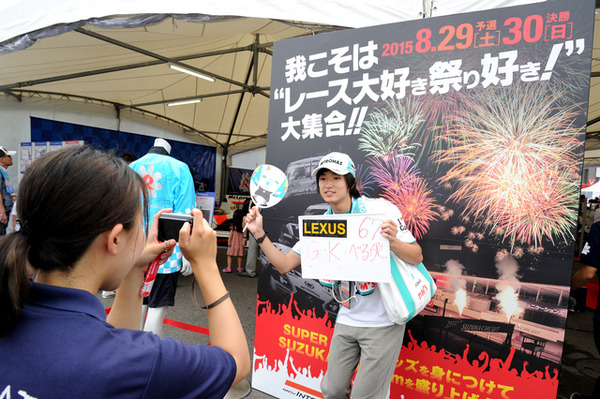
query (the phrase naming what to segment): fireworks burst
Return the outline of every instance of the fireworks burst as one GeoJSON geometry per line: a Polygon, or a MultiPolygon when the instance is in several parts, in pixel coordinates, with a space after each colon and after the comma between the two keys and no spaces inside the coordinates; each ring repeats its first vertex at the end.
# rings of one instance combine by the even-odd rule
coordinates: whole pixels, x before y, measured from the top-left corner
{"type": "Polygon", "coordinates": [[[411,159],[407,157],[399,157],[394,151],[391,154],[371,160],[371,168],[372,176],[379,182],[385,185],[384,190],[399,191],[404,187],[415,184],[418,180],[422,180],[419,176],[419,170],[411,159]]]}
{"type": "Polygon", "coordinates": [[[544,248],[542,247],[537,247],[531,246],[528,248],[528,252],[531,254],[535,255],[539,255],[544,252],[544,248]]]}
{"type": "Polygon", "coordinates": [[[367,168],[362,165],[356,165],[356,187],[359,192],[363,195],[368,195],[373,189],[373,182],[367,168]]]}
{"type": "MultiPolygon", "coordinates": [[[[492,233],[497,236],[504,236],[505,232],[505,229],[499,226],[495,226],[493,229],[492,233]]],[[[488,225],[491,225],[491,222],[488,221],[488,225]]]]}
{"type": "Polygon", "coordinates": [[[417,239],[421,239],[427,232],[431,223],[439,217],[439,213],[435,209],[435,205],[434,200],[430,197],[431,191],[427,187],[425,181],[421,179],[415,182],[415,184],[405,187],[400,191],[396,192],[389,190],[384,192],[382,196],[393,204],[398,207],[408,228],[417,239]]]}
{"type": "Polygon", "coordinates": [[[455,226],[451,228],[451,233],[454,235],[459,235],[463,233],[466,229],[464,226],[455,226]]]}
{"type": "Polygon", "coordinates": [[[473,242],[473,240],[467,238],[465,241],[465,247],[469,248],[472,252],[477,253],[479,248],[477,244],[473,242]]]}
{"type": "Polygon", "coordinates": [[[441,216],[442,220],[447,221],[454,215],[454,211],[450,209],[451,210],[446,210],[441,212],[441,216]]]}
{"type": "Polygon", "coordinates": [[[383,189],[382,197],[398,207],[407,226],[414,236],[418,239],[422,238],[429,228],[431,222],[441,215],[436,211],[436,204],[430,196],[431,192],[427,187],[427,182],[419,176],[419,171],[410,158],[398,156],[393,150],[390,155],[379,158],[371,159],[371,165],[372,175],[383,189]]]}
{"type": "Polygon", "coordinates": [[[369,120],[364,121],[361,131],[361,135],[358,140],[359,144],[358,148],[364,151],[369,155],[376,157],[386,157],[393,153],[398,153],[406,157],[414,157],[414,151],[420,144],[411,140],[414,133],[424,121],[423,113],[418,102],[409,98],[403,102],[400,100],[387,102],[387,110],[379,109],[372,110],[369,115],[369,120]]]}
{"type": "Polygon", "coordinates": [[[423,101],[423,108],[427,116],[426,125],[415,133],[415,139],[422,145],[417,151],[416,159],[428,158],[432,152],[444,150],[449,143],[440,139],[440,134],[447,130],[450,122],[447,116],[459,112],[458,108],[464,96],[469,96],[463,91],[460,92],[451,90],[444,95],[444,101],[440,101],[438,96],[425,96],[421,97],[423,101]]]}
{"type": "Polygon", "coordinates": [[[390,201],[399,208],[408,227],[416,238],[422,238],[429,228],[431,222],[441,215],[435,210],[436,204],[430,196],[432,192],[427,186],[427,182],[421,177],[413,159],[415,150],[422,145],[415,139],[415,134],[418,130],[423,128],[424,112],[418,99],[411,97],[405,99],[388,101],[385,107],[372,111],[369,115],[369,119],[364,122],[361,131],[358,148],[368,154],[373,178],[383,190],[382,197],[390,201]]]}
{"type": "Polygon", "coordinates": [[[442,184],[456,182],[455,190],[448,199],[464,205],[463,216],[483,225],[483,221],[491,221],[488,230],[501,236],[503,240],[509,239],[512,247],[517,241],[539,247],[544,237],[553,241],[558,238],[568,242],[576,222],[579,175],[579,154],[582,148],[582,131],[571,124],[576,116],[575,107],[560,107],[556,105],[564,94],[547,92],[542,86],[526,85],[515,85],[511,89],[491,90],[486,102],[471,100],[466,101],[467,109],[452,116],[452,127],[443,137],[450,144],[448,150],[435,152],[436,162],[452,165],[445,176],[440,179],[442,184]]]}

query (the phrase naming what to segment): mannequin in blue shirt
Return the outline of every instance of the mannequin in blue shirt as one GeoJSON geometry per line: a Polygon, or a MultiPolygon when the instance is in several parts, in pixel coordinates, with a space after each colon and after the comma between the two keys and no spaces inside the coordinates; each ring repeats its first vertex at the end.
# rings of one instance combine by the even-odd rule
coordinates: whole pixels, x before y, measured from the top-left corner
{"type": "MultiPolygon", "coordinates": [[[[187,164],[171,156],[171,146],[165,139],[157,138],[147,154],[128,165],[141,176],[149,192],[149,221],[157,213],[164,209],[170,209],[175,213],[189,214],[196,204],[196,198],[193,179],[187,164]]],[[[163,321],[166,316],[168,308],[174,305],[178,276],[180,271],[185,275],[191,274],[189,263],[182,256],[178,246],[169,260],[160,267],[152,290],[149,297],[145,299],[142,312],[142,324],[141,328],[145,331],[151,331],[162,337],[163,333],[163,321]],[[182,270],[183,266],[188,266],[186,270],[182,270]]]]}

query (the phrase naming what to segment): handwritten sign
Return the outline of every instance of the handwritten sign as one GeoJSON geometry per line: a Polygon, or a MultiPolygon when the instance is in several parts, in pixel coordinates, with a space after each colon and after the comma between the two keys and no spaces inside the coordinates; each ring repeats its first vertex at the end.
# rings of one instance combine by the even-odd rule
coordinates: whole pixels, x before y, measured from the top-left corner
{"type": "Polygon", "coordinates": [[[390,254],[389,241],[381,235],[380,230],[385,214],[343,214],[341,215],[325,215],[299,216],[302,275],[303,278],[355,281],[384,282],[391,282],[390,254]]]}

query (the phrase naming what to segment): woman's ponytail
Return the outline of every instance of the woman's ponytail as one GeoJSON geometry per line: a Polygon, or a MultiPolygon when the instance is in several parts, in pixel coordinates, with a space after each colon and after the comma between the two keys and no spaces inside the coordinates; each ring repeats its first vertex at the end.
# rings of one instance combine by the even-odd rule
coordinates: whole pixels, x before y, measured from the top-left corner
{"type": "Polygon", "coordinates": [[[31,286],[27,264],[27,254],[28,248],[27,237],[19,231],[0,238],[0,337],[6,335],[16,324],[20,315],[23,304],[27,298],[31,286]]]}

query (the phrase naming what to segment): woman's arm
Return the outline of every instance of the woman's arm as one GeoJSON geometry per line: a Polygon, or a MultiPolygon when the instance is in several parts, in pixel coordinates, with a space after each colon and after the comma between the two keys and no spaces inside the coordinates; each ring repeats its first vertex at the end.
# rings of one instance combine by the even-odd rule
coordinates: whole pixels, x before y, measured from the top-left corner
{"type": "MultiPolygon", "coordinates": [[[[300,265],[301,257],[293,251],[291,251],[286,254],[282,252],[272,243],[268,237],[265,237],[263,242],[259,244],[260,247],[273,266],[281,273],[283,274],[288,272],[300,265]]],[[[251,209],[246,217],[247,227],[252,234],[257,241],[266,234],[262,227],[263,219],[257,206],[251,209]]]]}
{"type": "Polygon", "coordinates": [[[582,265],[580,269],[579,269],[573,274],[571,284],[571,290],[575,290],[581,287],[586,284],[596,276],[597,270],[595,267],[587,265],[582,265]]]}
{"type": "Polygon", "coordinates": [[[395,253],[398,257],[408,263],[413,265],[417,265],[423,261],[422,250],[420,246],[416,241],[412,243],[406,243],[396,238],[390,241],[390,250],[395,253]]]}
{"type": "Polygon", "coordinates": [[[201,211],[193,209],[194,223],[190,232],[190,226],[187,222],[180,232],[179,245],[183,254],[190,263],[205,303],[209,308],[207,312],[209,324],[209,334],[210,344],[221,348],[233,356],[237,366],[237,371],[234,381],[235,385],[249,374],[251,363],[245,334],[233,303],[229,297],[219,302],[228,292],[222,280],[216,261],[217,249],[215,232],[204,219],[201,211]]]}

